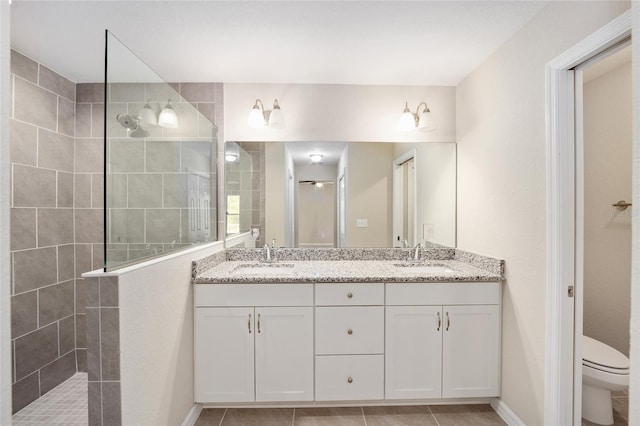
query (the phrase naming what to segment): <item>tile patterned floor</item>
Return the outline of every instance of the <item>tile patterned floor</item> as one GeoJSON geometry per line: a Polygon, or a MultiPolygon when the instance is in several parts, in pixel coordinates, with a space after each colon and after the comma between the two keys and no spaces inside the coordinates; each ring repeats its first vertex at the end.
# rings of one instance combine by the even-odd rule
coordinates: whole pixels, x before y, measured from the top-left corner
{"type": "Polygon", "coordinates": [[[87,373],[76,373],[75,375],[60,385],[12,416],[12,424],[15,426],[70,425],[88,425],[87,373]]]}
{"type": "Polygon", "coordinates": [[[216,408],[204,409],[196,422],[196,426],[380,426],[492,426],[505,425],[504,421],[497,415],[489,405],[457,405],[439,406],[397,406],[375,407],[311,408],[292,409],[288,408],[254,409],[246,408],[216,408]]]}

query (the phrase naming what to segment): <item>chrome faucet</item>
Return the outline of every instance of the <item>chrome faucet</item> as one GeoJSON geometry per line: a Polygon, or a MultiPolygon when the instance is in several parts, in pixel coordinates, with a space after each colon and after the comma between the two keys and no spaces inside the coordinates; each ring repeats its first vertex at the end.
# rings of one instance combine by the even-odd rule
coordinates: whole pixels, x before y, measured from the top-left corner
{"type": "Polygon", "coordinates": [[[268,244],[265,244],[264,247],[264,261],[266,262],[270,262],[272,261],[271,254],[271,250],[268,244]]]}
{"type": "Polygon", "coordinates": [[[422,243],[418,243],[415,248],[413,259],[415,261],[419,261],[420,259],[421,249],[423,248],[423,244],[422,243]]]}

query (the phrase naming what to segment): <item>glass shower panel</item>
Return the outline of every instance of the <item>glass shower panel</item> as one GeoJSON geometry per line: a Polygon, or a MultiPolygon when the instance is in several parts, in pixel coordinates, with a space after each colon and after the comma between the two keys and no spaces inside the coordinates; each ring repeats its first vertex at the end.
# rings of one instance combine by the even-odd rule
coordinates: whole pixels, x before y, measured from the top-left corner
{"type": "Polygon", "coordinates": [[[217,240],[216,211],[216,168],[217,126],[178,92],[179,85],[164,82],[159,76],[113,35],[106,31],[105,106],[104,126],[105,136],[105,204],[104,227],[105,270],[110,270],[195,245],[217,240]]]}

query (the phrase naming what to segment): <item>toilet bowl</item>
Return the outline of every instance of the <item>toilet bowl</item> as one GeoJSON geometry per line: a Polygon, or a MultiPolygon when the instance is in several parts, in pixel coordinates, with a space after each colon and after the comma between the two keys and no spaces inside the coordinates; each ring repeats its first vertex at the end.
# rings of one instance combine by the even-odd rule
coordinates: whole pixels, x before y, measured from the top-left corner
{"type": "Polygon", "coordinates": [[[599,341],[583,335],[582,391],[582,417],[592,422],[603,425],[614,424],[611,391],[627,390],[629,383],[629,360],[625,355],[613,348],[599,341]]]}

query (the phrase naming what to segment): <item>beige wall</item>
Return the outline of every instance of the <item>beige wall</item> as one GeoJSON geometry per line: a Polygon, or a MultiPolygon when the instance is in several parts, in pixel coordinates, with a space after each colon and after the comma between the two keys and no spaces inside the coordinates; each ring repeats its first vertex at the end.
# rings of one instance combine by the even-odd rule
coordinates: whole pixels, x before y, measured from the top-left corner
{"type": "Polygon", "coordinates": [[[503,294],[502,400],[528,425],[543,425],[544,403],[546,224],[545,93],[545,64],[629,8],[629,2],[552,2],[502,46],[458,86],[456,102],[457,107],[456,130],[458,144],[458,248],[506,259],[506,281],[503,294]]]}
{"type": "Polygon", "coordinates": [[[391,205],[393,148],[393,144],[372,144],[352,144],[348,145],[347,208],[347,241],[348,247],[391,247],[392,221],[392,210],[391,205]],[[368,227],[364,228],[356,227],[356,219],[368,219],[368,227]]]}
{"type": "Polygon", "coordinates": [[[628,355],[629,351],[629,339],[631,266],[631,208],[621,213],[610,205],[619,200],[631,201],[631,133],[632,129],[631,94],[631,64],[630,62],[584,84],[585,217],[584,288],[584,334],[606,343],[628,355]]]}

